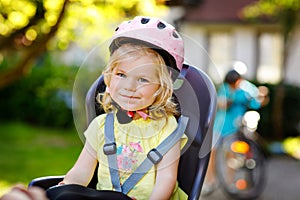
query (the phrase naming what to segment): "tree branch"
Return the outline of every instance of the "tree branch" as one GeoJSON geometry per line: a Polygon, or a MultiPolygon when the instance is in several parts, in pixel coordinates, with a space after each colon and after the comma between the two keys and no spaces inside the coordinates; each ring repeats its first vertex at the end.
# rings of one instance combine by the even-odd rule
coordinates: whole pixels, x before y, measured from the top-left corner
{"type": "Polygon", "coordinates": [[[19,79],[28,73],[31,69],[33,60],[39,55],[40,55],[46,51],[46,46],[47,44],[55,35],[64,16],[67,5],[69,2],[69,0],[65,0],[60,13],[57,21],[55,25],[51,27],[51,29],[49,33],[43,37],[36,41],[30,47],[30,49],[28,46],[28,51],[24,53],[24,55],[16,65],[16,66],[9,69],[9,70],[5,71],[0,74],[0,88],[3,88],[8,85],[11,84],[19,79]]]}

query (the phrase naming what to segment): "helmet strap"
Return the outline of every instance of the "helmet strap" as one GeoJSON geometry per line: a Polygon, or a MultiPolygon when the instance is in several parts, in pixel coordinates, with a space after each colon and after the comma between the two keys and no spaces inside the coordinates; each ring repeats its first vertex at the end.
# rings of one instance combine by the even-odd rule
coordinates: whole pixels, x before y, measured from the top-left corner
{"type": "Polygon", "coordinates": [[[129,111],[122,108],[114,101],[111,103],[117,108],[117,112],[116,113],[117,119],[120,124],[125,124],[130,123],[133,119],[134,115],[137,114],[139,115],[145,120],[150,116],[144,112],[144,111],[139,110],[135,111],[129,111]]]}

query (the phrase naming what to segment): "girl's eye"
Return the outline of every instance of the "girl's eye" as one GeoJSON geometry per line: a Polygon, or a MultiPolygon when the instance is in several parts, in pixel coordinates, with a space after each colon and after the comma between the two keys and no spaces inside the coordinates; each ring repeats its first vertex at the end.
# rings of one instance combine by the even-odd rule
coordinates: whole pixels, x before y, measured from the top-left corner
{"type": "Polygon", "coordinates": [[[144,78],[139,78],[139,82],[145,83],[149,83],[149,80],[148,80],[144,78]]]}
{"type": "Polygon", "coordinates": [[[123,78],[127,77],[126,76],[124,73],[116,73],[116,76],[123,78]]]}

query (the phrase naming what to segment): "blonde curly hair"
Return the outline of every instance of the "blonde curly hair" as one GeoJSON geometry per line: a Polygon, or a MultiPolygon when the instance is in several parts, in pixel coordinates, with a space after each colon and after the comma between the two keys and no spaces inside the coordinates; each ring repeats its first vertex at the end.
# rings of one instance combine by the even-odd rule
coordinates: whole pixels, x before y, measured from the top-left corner
{"type": "MultiPolygon", "coordinates": [[[[149,115],[152,119],[156,119],[168,116],[169,115],[178,115],[177,106],[173,101],[172,98],[173,89],[171,76],[166,65],[164,60],[160,54],[156,51],[150,48],[143,45],[128,43],[129,44],[124,44],[114,51],[110,58],[110,59],[106,68],[103,72],[104,80],[105,83],[109,88],[111,79],[112,73],[119,63],[127,59],[131,59],[140,58],[144,56],[152,56],[155,68],[157,72],[160,86],[155,95],[156,97],[153,103],[148,109],[149,115]]],[[[109,112],[114,110],[117,108],[113,105],[113,101],[108,91],[103,92],[99,94],[97,98],[98,101],[102,106],[105,112],[109,112]]]]}

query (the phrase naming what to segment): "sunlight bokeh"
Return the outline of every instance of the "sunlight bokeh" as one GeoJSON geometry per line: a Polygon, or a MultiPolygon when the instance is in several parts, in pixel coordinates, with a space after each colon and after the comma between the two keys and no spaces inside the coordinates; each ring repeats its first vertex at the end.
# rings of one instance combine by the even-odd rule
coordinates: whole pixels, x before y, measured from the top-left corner
{"type": "Polygon", "coordinates": [[[11,189],[12,185],[12,184],[4,180],[0,180],[0,197],[4,194],[6,193],[11,189]]]}

